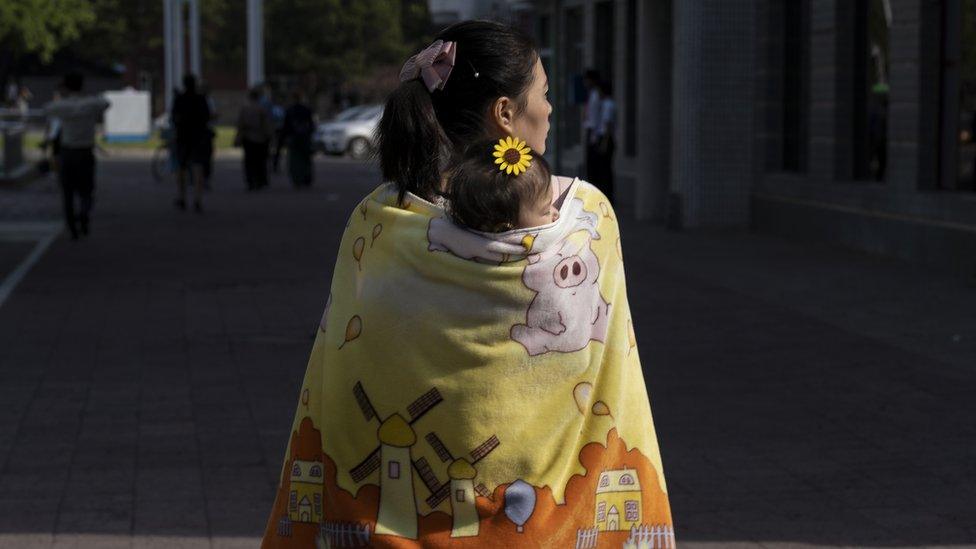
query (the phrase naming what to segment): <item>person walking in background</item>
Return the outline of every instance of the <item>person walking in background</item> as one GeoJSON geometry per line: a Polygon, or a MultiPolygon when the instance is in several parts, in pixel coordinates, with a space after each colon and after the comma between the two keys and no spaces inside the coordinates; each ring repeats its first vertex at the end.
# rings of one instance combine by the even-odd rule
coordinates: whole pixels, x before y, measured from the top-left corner
{"type": "Polygon", "coordinates": [[[268,162],[269,146],[273,133],[273,126],[268,110],[260,103],[261,96],[259,88],[252,88],[248,94],[249,101],[239,112],[235,142],[244,149],[244,171],[248,190],[260,189],[268,185],[268,162]]]}
{"type": "Polygon", "coordinates": [[[178,170],[177,175],[179,193],[174,205],[181,210],[186,210],[186,186],[188,177],[194,186],[194,210],[198,213],[202,213],[203,172],[207,159],[208,126],[210,119],[210,109],[204,96],[197,91],[196,79],[191,73],[183,77],[184,88],[182,93],[175,97],[171,113],[172,125],[175,131],[178,170]]]}
{"type": "Polygon", "coordinates": [[[615,147],[614,137],[616,128],[616,104],[613,98],[611,85],[607,82],[600,82],[597,88],[599,92],[599,108],[600,114],[594,134],[593,156],[596,169],[590,175],[589,181],[602,191],[612,203],[613,199],[613,158],[615,147]]]}
{"type": "Polygon", "coordinates": [[[30,101],[34,98],[29,88],[25,85],[20,85],[15,103],[15,107],[22,120],[26,120],[28,118],[30,107],[30,101]]]}
{"type": "Polygon", "coordinates": [[[286,111],[277,147],[276,158],[280,153],[282,146],[287,146],[289,176],[293,185],[297,188],[310,186],[313,178],[312,157],[312,137],[315,125],[313,111],[304,103],[302,93],[297,90],[292,93],[292,103],[286,111]]]}
{"type": "Polygon", "coordinates": [[[52,101],[45,108],[46,117],[60,119],[59,175],[63,196],[65,220],[73,240],[77,240],[80,234],[89,235],[95,182],[95,158],[93,153],[96,127],[111,104],[102,96],[82,96],[84,80],[82,74],[72,72],[64,77],[63,87],[66,93],[64,98],[52,101]],[[75,211],[75,194],[79,197],[80,206],[77,217],[75,211]]]}
{"type": "Polygon", "coordinates": [[[596,156],[596,134],[600,121],[600,115],[601,101],[599,87],[600,79],[599,72],[589,68],[584,75],[583,82],[588,95],[585,107],[583,125],[585,132],[585,178],[592,183],[598,160],[596,156]]]}

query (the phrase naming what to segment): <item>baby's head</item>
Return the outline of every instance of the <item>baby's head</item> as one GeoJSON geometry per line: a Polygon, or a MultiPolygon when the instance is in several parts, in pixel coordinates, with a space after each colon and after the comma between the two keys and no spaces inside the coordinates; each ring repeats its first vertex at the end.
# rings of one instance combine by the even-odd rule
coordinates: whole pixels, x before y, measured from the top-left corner
{"type": "Polygon", "coordinates": [[[551,223],[558,218],[558,212],[552,204],[551,171],[546,161],[515,138],[507,138],[500,141],[485,141],[476,143],[466,148],[457,165],[450,170],[448,181],[448,190],[451,197],[448,214],[456,224],[484,232],[502,232],[519,228],[535,227],[551,223]]]}

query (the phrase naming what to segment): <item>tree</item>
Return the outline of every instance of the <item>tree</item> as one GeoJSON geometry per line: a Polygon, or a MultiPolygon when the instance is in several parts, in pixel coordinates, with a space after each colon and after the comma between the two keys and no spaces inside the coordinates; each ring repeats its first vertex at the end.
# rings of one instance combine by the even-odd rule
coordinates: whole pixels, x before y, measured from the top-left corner
{"type": "Polygon", "coordinates": [[[95,22],[95,10],[92,2],[84,0],[0,0],[0,84],[5,88],[14,64],[22,55],[34,53],[38,54],[43,61],[49,61],[55,52],[65,44],[80,36],[81,32],[95,22]]]}
{"type": "Polygon", "coordinates": [[[419,44],[429,39],[429,18],[425,2],[416,0],[266,0],[266,56],[269,72],[280,74],[310,75],[325,88],[332,89],[350,85],[362,87],[377,82],[376,73],[395,71],[419,44]]]}

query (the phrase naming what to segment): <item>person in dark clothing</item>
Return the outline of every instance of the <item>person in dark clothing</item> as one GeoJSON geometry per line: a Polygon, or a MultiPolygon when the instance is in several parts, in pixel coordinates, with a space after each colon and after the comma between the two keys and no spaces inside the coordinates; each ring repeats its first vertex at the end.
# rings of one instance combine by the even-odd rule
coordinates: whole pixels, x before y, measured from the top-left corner
{"type": "Polygon", "coordinates": [[[600,115],[594,131],[595,138],[593,148],[593,168],[588,175],[593,178],[588,181],[602,191],[612,203],[613,199],[614,178],[613,171],[613,158],[615,149],[616,113],[616,104],[613,99],[611,85],[605,81],[601,81],[597,87],[600,99],[599,104],[600,115]]]}
{"type": "Polygon", "coordinates": [[[302,92],[296,91],[292,95],[292,103],[286,111],[283,124],[278,143],[276,157],[280,154],[280,150],[283,146],[287,147],[289,175],[294,187],[301,187],[310,186],[313,178],[312,159],[312,138],[315,124],[313,112],[303,101],[302,92]]]}
{"type": "Polygon", "coordinates": [[[256,88],[249,91],[249,101],[239,112],[235,142],[238,146],[242,146],[244,150],[244,170],[248,190],[256,190],[268,186],[268,161],[270,141],[273,135],[273,127],[271,118],[268,112],[260,103],[260,91],[256,88]]]}
{"type": "Polygon", "coordinates": [[[176,207],[182,210],[186,209],[186,188],[187,178],[191,179],[194,186],[194,210],[202,213],[203,170],[207,160],[207,142],[209,135],[210,110],[205,96],[197,92],[196,79],[192,74],[188,74],[183,79],[184,91],[175,98],[171,112],[172,124],[175,130],[179,193],[175,203],[176,207]]]}
{"type": "Polygon", "coordinates": [[[93,152],[95,141],[95,128],[110,105],[103,96],[83,96],[81,92],[84,80],[80,73],[71,73],[65,76],[63,86],[66,93],[65,97],[51,102],[44,108],[48,118],[60,120],[59,176],[62,189],[66,224],[73,240],[77,240],[79,236],[79,225],[81,235],[88,235],[95,184],[95,158],[93,152]],[[76,217],[75,208],[75,195],[79,196],[80,210],[76,217]]]}

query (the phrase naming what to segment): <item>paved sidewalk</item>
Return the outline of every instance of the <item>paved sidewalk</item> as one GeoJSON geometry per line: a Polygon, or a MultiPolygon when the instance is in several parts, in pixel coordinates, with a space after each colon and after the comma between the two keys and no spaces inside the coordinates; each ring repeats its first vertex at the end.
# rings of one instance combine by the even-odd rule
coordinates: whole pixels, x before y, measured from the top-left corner
{"type": "MultiPolygon", "coordinates": [[[[172,210],[172,188],[152,183],[145,160],[115,160],[100,163],[100,192],[90,240],[57,239],[0,309],[0,547],[255,547],[266,520],[311,339],[326,299],[337,243],[349,211],[379,180],[374,168],[341,160],[318,161],[316,187],[296,193],[280,178],[266,193],[243,192],[238,161],[222,161],[203,216],[172,210]]],[[[928,274],[895,262],[746,234],[675,234],[625,219],[623,238],[631,303],[658,429],[680,547],[976,546],[976,451],[970,397],[976,390],[976,290],[964,281],[928,274]]],[[[8,214],[2,204],[18,204],[16,220],[44,218],[56,193],[25,199],[0,193],[0,223],[8,214]]],[[[20,254],[4,247],[0,259],[20,254]]]]}

